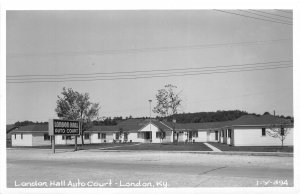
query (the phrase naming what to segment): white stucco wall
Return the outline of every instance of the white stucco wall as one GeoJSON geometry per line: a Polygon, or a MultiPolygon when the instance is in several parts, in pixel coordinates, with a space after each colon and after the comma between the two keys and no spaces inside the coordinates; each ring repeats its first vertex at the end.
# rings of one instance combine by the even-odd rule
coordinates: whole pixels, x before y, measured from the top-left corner
{"type": "Polygon", "coordinates": [[[140,138],[138,138],[137,132],[129,132],[128,137],[128,141],[126,142],[130,142],[130,140],[133,142],[142,142],[142,139],[140,138]]]}
{"type": "Polygon", "coordinates": [[[49,140],[44,140],[44,133],[35,133],[33,134],[32,135],[32,146],[38,146],[51,145],[51,139],[49,140]]]}
{"type": "MultiPolygon", "coordinates": [[[[75,144],[75,136],[71,136],[71,140],[68,139],[67,141],[66,137],[64,140],[62,135],[56,135],[55,138],[55,144],[58,145],[71,145],[75,144]]],[[[77,144],[81,144],[81,136],[77,136],[77,144]]],[[[91,143],[89,141],[84,139],[84,143],[87,144],[91,143]]]]}
{"type": "Polygon", "coordinates": [[[12,146],[32,146],[32,134],[28,133],[23,133],[23,137],[21,140],[21,134],[20,133],[16,134],[16,139],[14,134],[13,133],[11,138],[12,142],[12,146]]]}
{"type": "MultiPolygon", "coordinates": [[[[279,138],[274,138],[266,134],[266,136],[262,136],[262,129],[260,128],[258,129],[234,129],[234,145],[237,146],[281,146],[281,142],[279,138]]],[[[291,129],[284,142],[284,144],[285,146],[289,146],[293,145],[293,129],[291,129]]]]}
{"type": "MultiPolygon", "coordinates": [[[[198,135],[198,137],[192,137],[191,141],[194,142],[192,141],[197,142],[207,142],[208,136],[207,138],[208,134],[207,136],[207,131],[197,131],[198,135]]],[[[188,139],[187,132],[184,132],[183,139],[184,141],[188,139]]]]}
{"type": "MultiPolygon", "coordinates": [[[[187,134],[188,133],[184,131],[183,133],[179,133],[178,143],[179,142],[186,142],[187,138],[188,140],[187,134]]],[[[171,137],[172,139],[172,136],[171,137]]],[[[172,140],[171,139],[171,141],[172,141],[172,140]]]]}
{"type": "Polygon", "coordinates": [[[220,130],[220,134],[221,135],[220,138],[220,142],[222,143],[226,143],[227,145],[227,136],[226,131],[224,128],[223,130],[220,130]],[[222,133],[225,135],[223,136],[225,137],[222,137],[222,133]],[[222,132],[221,131],[222,131],[224,132],[222,132]]]}
{"type": "Polygon", "coordinates": [[[207,141],[210,142],[218,142],[219,140],[219,136],[220,136],[218,132],[218,138],[216,141],[215,136],[215,131],[207,131],[207,141]]]}
{"type": "Polygon", "coordinates": [[[106,142],[108,143],[112,143],[114,139],[114,135],[113,137],[114,134],[111,132],[106,132],[106,142]]]}
{"type": "Polygon", "coordinates": [[[205,131],[198,131],[198,137],[193,137],[194,140],[195,138],[195,142],[207,142],[207,132],[205,131]]]}
{"type": "Polygon", "coordinates": [[[173,133],[172,131],[166,131],[166,133],[165,131],[166,135],[164,139],[163,138],[162,143],[166,143],[173,142],[173,135],[172,137],[173,133]]]}
{"type": "Polygon", "coordinates": [[[152,132],[152,143],[161,143],[161,139],[160,138],[156,138],[156,132],[160,132],[160,131],[156,126],[152,124],[149,124],[147,125],[139,131],[143,132],[150,131],[152,132]]]}
{"type": "Polygon", "coordinates": [[[56,135],[55,138],[55,144],[58,145],[66,145],[67,143],[66,139],[62,139],[62,135],[56,135]]]}
{"type": "MultiPolygon", "coordinates": [[[[156,137],[156,132],[160,132],[160,131],[156,126],[152,124],[147,124],[149,125],[143,126],[145,127],[141,129],[140,132],[144,132],[151,131],[152,133],[152,143],[168,143],[173,141],[173,137],[172,136],[173,132],[169,130],[166,130],[164,131],[166,136],[165,137],[164,139],[159,138],[161,137],[156,137]]],[[[142,138],[138,138],[137,137],[136,142],[148,142],[146,141],[142,138]]]]}
{"type": "Polygon", "coordinates": [[[226,133],[227,137],[226,135],[226,143],[229,145],[233,145],[234,134],[234,130],[232,128],[231,131],[231,137],[229,137],[229,130],[231,129],[226,129],[227,132],[226,133]]]}
{"type": "MultiPolygon", "coordinates": [[[[44,140],[44,133],[32,133],[34,134],[28,133],[23,133],[23,139],[21,139],[21,134],[17,134],[17,138],[15,140],[14,136],[15,137],[13,133],[12,135],[12,146],[38,146],[51,145],[51,140],[44,140]]],[[[74,136],[73,135],[71,140],[62,139],[62,135],[56,135],[55,138],[55,144],[57,145],[61,145],[74,144],[75,142],[74,136]]],[[[82,138],[78,137],[78,144],[81,144],[81,139],[82,138]]]]}
{"type": "Polygon", "coordinates": [[[100,140],[99,138],[98,140],[98,134],[99,132],[92,132],[91,134],[90,132],[90,136],[89,140],[85,139],[84,138],[84,142],[91,143],[89,144],[105,143],[112,143],[114,138],[115,138],[115,134],[112,132],[100,132],[100,140]],[[106,138],[101,138],[101,133],[105,133],[106,134],[106,138]]]}
{"type": "Polygon", "coordinates": [[[98,138],[98,133],[91,133],[90,136],[90,142],[94,144],[95,142],[95,144],[98,143],[103,143],[105,139],[101,139],[101,132],[100,134],[100,138],[98,138]]]}

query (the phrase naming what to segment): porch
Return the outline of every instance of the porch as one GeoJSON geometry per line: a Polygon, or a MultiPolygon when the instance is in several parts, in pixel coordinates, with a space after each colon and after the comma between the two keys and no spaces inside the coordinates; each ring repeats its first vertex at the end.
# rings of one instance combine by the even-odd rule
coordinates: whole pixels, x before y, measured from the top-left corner
{"type": "Polygon", "coordinates": [[[152,131],[140,131],[142,132],[138,132],[138,138],[142,139],[142,141],[140,142],[145,143],[152,143],[152,131]]]}

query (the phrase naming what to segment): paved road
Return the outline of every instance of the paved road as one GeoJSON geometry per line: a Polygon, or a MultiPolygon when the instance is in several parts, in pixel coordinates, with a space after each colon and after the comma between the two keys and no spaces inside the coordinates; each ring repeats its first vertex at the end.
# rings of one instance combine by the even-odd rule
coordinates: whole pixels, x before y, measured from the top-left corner
{"type": "Polygon", "coordinates": [[[190,154],[151,152],[145,153],[133,153],[91,152],[87,151],[75,152],[63,152],[53,155],[48,151],[42,150],[8,150],[7,171],[8,169],[8,187],[19,187],[22,182],[26,183],[35,181],[46,182],[48,187],[50,186],[50,181],[65,181],[68,185],[84,187],[89,183],[106,183],[110,181],[114,184],[104,186],[116,187],[125,186],[131,184],[130,186],[147,186],[167,186],[160,183],[166,183],[168,187],[205,187],[256,186],[293,186],[293,158],[289,157],[241,156],[208,155],[204,154],[190,154]],[[75,185],[79,182],[86,185],[75,185]]]}

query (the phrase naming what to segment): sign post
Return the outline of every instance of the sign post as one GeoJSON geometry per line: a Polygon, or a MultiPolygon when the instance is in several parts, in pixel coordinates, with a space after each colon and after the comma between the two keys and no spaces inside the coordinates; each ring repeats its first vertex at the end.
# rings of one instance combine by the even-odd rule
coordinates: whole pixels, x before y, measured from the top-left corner
{"type": "Polygon", "coordinates": [[[74,151],[77,151],[77,135],[75,135],[75,146],[74,151]]]}
{"type": "Polygon", "coordinates": [[[55,152],[55,137],[53,134],[51,137],[52,149],[54,155],[55,152]]]}
{"type": "Polygon", "coordinates": [[[48,134],[52,137],[52,149],[54,154],[55,152],[55,135],[75,135],[75,152],[77,149],[77,135],[79,135],[81,130],[80,123],[79,121],[65,120],[54,119],[50,119],[49,122],[48,126],[49,126],[48,130],[48,134]]]}

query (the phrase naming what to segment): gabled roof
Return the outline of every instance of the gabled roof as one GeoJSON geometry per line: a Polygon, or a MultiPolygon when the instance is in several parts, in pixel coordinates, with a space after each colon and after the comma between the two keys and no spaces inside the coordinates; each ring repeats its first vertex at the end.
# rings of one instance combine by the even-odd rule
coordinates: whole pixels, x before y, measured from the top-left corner
{"type": "MultiPolygon", "coordinates": [[[[161,121],[154,119],[129,119],[121,122],[117,125],[111,126],[95,126],[85,131],[102,132],[118,132],[122,128],[124,132],[137,132],[144,127],[150,123],[151,123],[160,129],[160,130],[167,131],[173,130],[174,126],[176,131],[183,131],[219,129],[227,127],[242,126],[266,126],[274,124],[284,124],[293,125],[293,123],[289,120],[270,115],[254,116],[256,115],[245,115],[233,121],[214,122],[198,123],[176,123],[161,121]]],[[[48,133],[48,124],[32,124],[34,125],[23,126],[15,129],[12,133],[30,132],[34,133],[37,132],[41,132],[48,133]]]]}
{"type": "Polygon", "coordinates": [[[159,129],[163,131],[170,131],[174,128],[173,127],[169,122],[165,122],[156,120],[151,120],[150,122],[154,125],[159,129]]]}
{"type": "Polygon", "coordinates": [[[48,124],[34,124],[32,125],[22,126],[15,129],[12,133],[17,133],[26,132],[24,133],[29,132],[27,133],[31,132],[31,133],[46,132],[44,133],[48,132],[48,124]]]}
{"type": "Polygon", "coordinates": [[[145,125],[149,123],[149,120],[145,119],[130,119],[123,121],[118,124],[118,127],[123,129],[125,131],[136,131],[136,132],[140,129],[144,127],[145,125]]]}
{"type": "Polygon", "coordinates": [[[245,115],[241,117],[233,121],[232,121],[231,125],[233,126],[246,125],[263,125],[280,124],[287,124],[292,125],[292,123],[290,120],[282,118],[276,117],[278,116],[266,115],[259,116],[251,115],[245,115]]]}
{"type": "Polygon", "coordinates": [[[6,125],[6,133],[10,133],[17,128],[19,127],[17,125],[16,127],[13,123],[12,125],[6,125]]]}
{"type": "Polygon", "coordinates": [[[176,123],[175,125],[176,131],[185,130],[189,131],[192,130],[199,130],[216,129],[221,128],[230,125],[231,121],[225,121],[223,122],[214,122],[196,123],[176,123]]]}
{"type": "Polygon", "coordinates": [[[89,131],[106,132],[117,132],[122,128],[124,132],[129,132],[129,131],[133,132],[137,132],[138,130],[142,128],[150,122],[148,120],[140,119],[127,119],[129,120],[122,121],[116,125],[110,126],[94,126],[90,129],[86,130],[89,131]]]}
{"type": "Polygon", "coordinates": [[[119,129],[117,125],[112,125],[114,126],[94,126],[91,128],[86,130],[86,131],[101,132],[115,132],[119,131],[119,129]]]}

